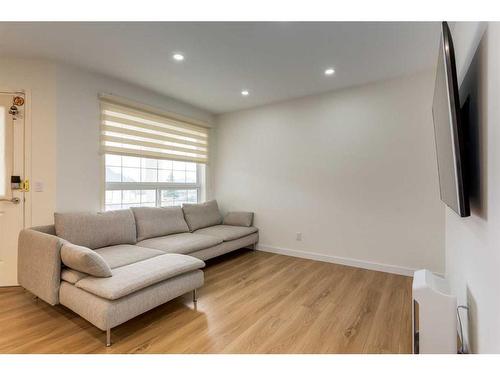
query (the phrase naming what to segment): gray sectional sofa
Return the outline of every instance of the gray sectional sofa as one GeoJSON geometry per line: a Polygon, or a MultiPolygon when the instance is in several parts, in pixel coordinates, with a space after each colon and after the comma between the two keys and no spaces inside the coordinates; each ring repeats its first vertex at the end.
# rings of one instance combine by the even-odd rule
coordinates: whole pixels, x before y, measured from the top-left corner
{"type": "Polygon", "coordinates": [[[185,293],[193,292],[193,301],[196,302],[196,288],[202,287],[204,280],[202,269],[205,265],[203,261],[244,247],[255,247],[259,236],[257,228],[252,226],[253,213],[243,212],[234,212],[222,217],[215,200],[201,204],[186,204],[181,207],[158,208],[142,207],[99,213],[56,213],[54,225],[25,229],[19,234],[18,277],[20,285],[51,305],[62,304],[107,333],[106,344],[111,346],[111,329],[130,319],[185,293]]]}

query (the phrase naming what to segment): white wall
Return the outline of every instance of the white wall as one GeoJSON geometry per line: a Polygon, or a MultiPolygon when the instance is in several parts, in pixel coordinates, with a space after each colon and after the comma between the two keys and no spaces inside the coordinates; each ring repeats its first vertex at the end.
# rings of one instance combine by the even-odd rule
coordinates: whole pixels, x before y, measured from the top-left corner
{"type": "Polygon", "coordinates": [[[500,284],[500,150],[498,146],[500,135],[500,24],[491,22],[483,36],[485,25],[480,23],[455,23],[452,33],[454,41],[460,88],[461,101],[468,94],[472,94],[473,114],[471,119],[473,151],[472,155],[473,165],[471,207],[472,215],[468,218],[460,218],[450,210],[446,209],[446,275],[458,297],[459,303],[468,305],[470,309],[469,319],[464,322],[468,325],[466,337],[471,351],[478,353],[500,353],[500,300],[497,288],[500,284]]]}
{"type": "Polygon", "coordinates": [[[260,245],[262,249],[339,262],[346,262],[372,268],[407,273],[411,270],[425,267],[437,272],[444,272],[444,208],[440,202],[431,110],[434,76],[431,71],[414,76],[266,106],[255,109],[222,115],[218,118],[215,163],[215,189],[217,198],[224,210],[250,210],[256,212],[256,224],[260,229],[260,245]],[[302,232],[303,241],[296,241],[296,232],[302,232]]]}
{"type": "Polygon", "coordinates": [[[101,75],[88,72],[68,66],[58,65],[56,70],[57,88],[57,198],[56,211],[96,211],[101,209],[100,204],[102,193],[103,172],[102,159],[99,153],[99,138],[100,118],[98,98],[99,93],[107,93],[116,95],[142,103],[153,107],[211,123],[214,119],[210,113],[174,99],[166,97],[127,83],[101,75]]]}
{"type": "MultiPolygon", "coordinates": [[[[98,93],[110,93],[153,106],[166,111],[173,112],[208,122],[214,122],[210,113],[187,104],[121,81],[61,64],[40,60],[0,58],[0,89],[21,89],[28,90],[31,96],[30,102],[32,123],[31,162],[31,177],[32,184],[37,181],[43,182],[44,192],[30,191],[31,207],[31,225],[39,225],[53,223],[53,211],[72,211],[76,210],[93,211],[100,209],[102,180],[102,168],[99,152],[99,116],[98,93]]],[[[207,195],[211,195],[209,183],[207,195]]]]}

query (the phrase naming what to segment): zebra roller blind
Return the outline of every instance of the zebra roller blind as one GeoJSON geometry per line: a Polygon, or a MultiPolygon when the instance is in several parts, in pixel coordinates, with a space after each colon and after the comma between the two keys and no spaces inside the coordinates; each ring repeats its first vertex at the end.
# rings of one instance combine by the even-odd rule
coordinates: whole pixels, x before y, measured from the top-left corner
{"type": "Polygon", "coordinates": [[[193,124],[180,120],[113,102],[104,98],[100,98],[101,114],[101,151],[104,153],[121,155],[194,162],[208,164],[209,138],[209,128],[193,124]]]}

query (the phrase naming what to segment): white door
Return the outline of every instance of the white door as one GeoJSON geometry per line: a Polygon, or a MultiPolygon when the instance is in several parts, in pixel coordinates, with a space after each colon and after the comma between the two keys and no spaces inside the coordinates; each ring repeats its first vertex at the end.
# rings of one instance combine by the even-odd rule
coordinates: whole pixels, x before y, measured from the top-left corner
{"type": "Polygon", "coordinates": [[[14,100],[17,96],[16,104],[24,100],[24,94],[0,92],[0,286],[17,285],[17,246],[18,234],[24,226],[24,209],[25,205],[24,192],[11,188],[11,176],[19,176],[23,182],[25,175],[25,157],[24,136],[25,132],[24,125],[24,113],[25,103],[11,108],[14,104],[14,100]],[[14,114],[17,108],[18,113],[14,114]]]}

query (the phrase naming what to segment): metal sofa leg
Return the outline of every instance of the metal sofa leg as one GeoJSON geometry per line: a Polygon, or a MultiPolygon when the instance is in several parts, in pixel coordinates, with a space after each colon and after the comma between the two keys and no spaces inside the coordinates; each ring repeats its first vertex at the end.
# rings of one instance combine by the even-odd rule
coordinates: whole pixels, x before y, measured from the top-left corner
{"type": "Polygon", "coordinates": [[[192,298],[194,303],[198,302],[197,301],[197,291],[195,288],[192,292],[192,298]]]}
{"type": "Polygon", "coordinates": [[[106,347],[110,347],[112,343],[111,342],[111,330],[109,327],[106,331],[106,347]]]}

